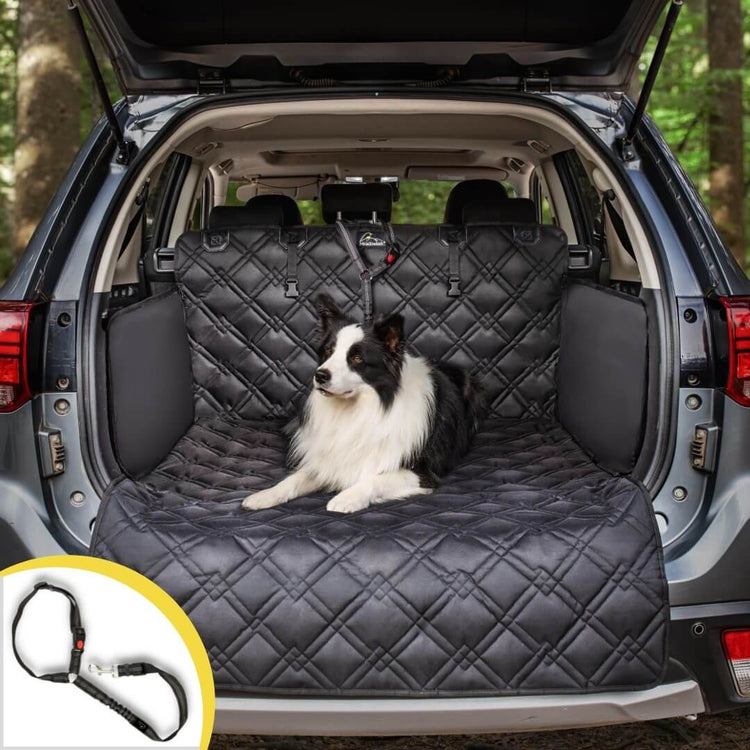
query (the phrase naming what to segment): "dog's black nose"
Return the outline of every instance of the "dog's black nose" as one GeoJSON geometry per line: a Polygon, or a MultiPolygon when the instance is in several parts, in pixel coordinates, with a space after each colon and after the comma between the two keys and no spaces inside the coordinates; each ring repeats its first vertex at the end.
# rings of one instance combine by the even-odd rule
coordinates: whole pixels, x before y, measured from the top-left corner
{"type": "Polygon", "coordinates": [[[319,385],[323,385],[329,382],[331,378],[331,374],[329,370],[324,368],[319,368],[315,373],[314,378],[315,382],[319,385]]]}

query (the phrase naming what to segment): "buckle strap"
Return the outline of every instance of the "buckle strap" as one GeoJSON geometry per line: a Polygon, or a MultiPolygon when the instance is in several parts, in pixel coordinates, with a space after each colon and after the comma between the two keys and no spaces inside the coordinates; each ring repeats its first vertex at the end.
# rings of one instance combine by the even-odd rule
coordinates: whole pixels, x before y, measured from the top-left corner
{"type": "Polygon", "coordinates": [[[114,676],[139,676],[152,673],[158,674],[171,687],[178,706],[178,726],[169,736],[161,738],[145,720],[87,680],[80,676],[81,659],[85,646],[86,634],[82,626],[79,607],[73,594],[63,588],[44,582],[36,583],[32,591],[20,602],[12,624],[12,645],[14,656],[21,667],[33,678],[58,683],[71,683],[121,716],[133,726],[154,741],[165,742],[173,738],[184,725],[188,717],[187,699],[183,687],[175,676],[147,662],[140,662],[118,665],[108,669],[103,669],[95,665],[89,665],[89,671],[101,674],[109,671],[114,676]],[[47,590],[64,595],[70,602],[70,628],[73,641],[70,663],[68,671],[37,675],[24,662],[17,648],[16,633],[25,608],[29,602],[40,590],[47,590]]]}
{"type": "Polygon", "coordinates": [[[304,238],[300,239],[296,232],[288,232],[285,237],[282,230],[279,231],[279,242],[286,251],[285,298],[295,298],[299,297],[299,283],[297,275],[298,261],[298,252],[303,247],[307,240],[306,229],[304,238]]]}
{"type": "Polygon", "coordinates": [[[439,232],[439,241],[448,247],[448,258],[449,264],[448,273],[447,296],[452,297],[457,297],[461,295],[460,278],[460,256],[463,249],[468,242],[465,227],[463,231],[444,227],[440,227],[439,232]]]}
{"type": "Polygon", "coordinates": [[[386,271],[389,267],[395,263],[399,256],[394,233],[391,225],[387,222],[383,222],[390,244],[386,254],[378,263],[371,267],[368,266],[357,249],[347,228],[341,220],[337,220],[336,225],[349,255],[359,271],[361,282],[364,323],[372,323],[373,315],[373,304],[372,281],[386,271]]]}
{"type": "Polygon", "coordinates": [[[373,304],[372,297],[372,288],[371,284],[372,280],[369,269],[364,260],[359,253],[352,239],[350,234],[341,220],[337,220],[336,225],[337,229],[352,260],[355,264],[360,274],[362,292],[364,321],[369,323],[372,319],[373,304]]]}

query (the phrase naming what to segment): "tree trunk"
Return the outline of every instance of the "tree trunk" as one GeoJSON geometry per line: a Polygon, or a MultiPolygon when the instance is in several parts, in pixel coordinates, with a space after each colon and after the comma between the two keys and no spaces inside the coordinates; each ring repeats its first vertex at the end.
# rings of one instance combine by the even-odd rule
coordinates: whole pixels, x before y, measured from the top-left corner
{"type": "Polygon", "coordinates": [[[707,28],[711,98],[709,121],[709,191],[713,216],[728,246],[742,267],[746,267],[744,213],[743,124],[742,91],[743,31],[741,0],[708,0],[707,28]]]}
{"type": "Polygon", "coordinates": [[[18,12],[17,107],[15,161],[14,250],[17,256],[23,251],[74,156],[80,141],[80,48],[75,30],[68,16],[67,4],[61,0],[21,0],[18,12]]]}

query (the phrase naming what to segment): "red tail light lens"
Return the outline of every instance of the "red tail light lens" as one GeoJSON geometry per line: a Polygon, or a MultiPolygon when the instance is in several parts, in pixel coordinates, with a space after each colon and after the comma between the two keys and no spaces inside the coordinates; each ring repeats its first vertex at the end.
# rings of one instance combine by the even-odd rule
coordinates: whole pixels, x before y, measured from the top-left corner
{"type": "Polygon", "coordinates": [[[750,297],[733,297],[731,298],[721,298],[721,302],[725,309],[728,329],[728,375],[726,391],[731,398],[744,406],[750,406],[750,297]]]}
{"type": "Polygon", "coordinates": [[[31,398],[29,383],[27,364],[27,339],[30,315],[33,303],[0,302],[0,412],[5,413],[15,410],[31,398]]]}
{"type": "Polygon", "coordinates": [[[735,630],[722,632],[722,639],[726,658],[734,679],[737,690],[741,695],[750,695],[750,630],[735,630]]]}

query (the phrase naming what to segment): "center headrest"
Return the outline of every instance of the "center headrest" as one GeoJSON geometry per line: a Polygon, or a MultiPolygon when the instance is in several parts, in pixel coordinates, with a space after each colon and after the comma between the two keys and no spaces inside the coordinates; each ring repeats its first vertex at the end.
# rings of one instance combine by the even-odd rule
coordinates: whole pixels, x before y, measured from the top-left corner
{"type": "Polygon", "coordinates": [[[538,223],[536,206],[532,200],[524,198],[507,198],[500,201],[476,201],[466,204],[463,210],[461,223],[465,224],[488,223],[512,223],[517,224],[538,223]]]}
{"type": "Polygon", "coordinates": [[[209,216],[208,225],[209,229],[233,228],[243,226],[299,226],[304,223],[298,206],[292,198],[285,195],[268,194],[256,196],[250,199],[245,206],[217,206],[212,209],[209,216]]]}
{"type": "Polygon", "coordinates": [[[508,198],[507,191],[498,181],[487,179],[474,179],[460,182],[451,190],[446,203],[444,217],[444,224],[463,224],[463,210],[467,204],[481,201],[489,203],[501,201],[508,198]]]}
{"type": "Polygon", "coordinates": [[[321,192],[322,211],[325,222],[329,224],[335,223],[340,212],[342,220],[372,220],[373,213],[377,213],[377,218],[383,221],[389,221],[391,216],[393,193],[391,186],[387,183],[367,183],[365,184],[328,184],[323,186],[321,192]]]}

